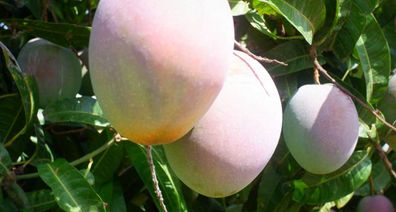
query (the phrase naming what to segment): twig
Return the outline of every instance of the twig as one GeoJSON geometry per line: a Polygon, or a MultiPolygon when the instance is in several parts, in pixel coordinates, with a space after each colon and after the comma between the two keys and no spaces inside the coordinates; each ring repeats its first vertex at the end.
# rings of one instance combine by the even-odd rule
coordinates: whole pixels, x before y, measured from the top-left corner
{"type": "Polygon", "coordinates": [[[375,189],[373,177],[374,176],[370,175],[369,180],[370,191],[370,195],[375,195],[376,191],[375,193],[375,189]]]}
{"type": "Polygon", "coordinates": [[[238,42],[235,39],[234,43],[240,50],[252,57],[256,60],[261,62],[270,63],[276,63],[285,66],[289,65],[285,63],[277,60],[275,59],[271,59],[264,57],[253,54],[250,50],[243,46],[238,42]]]}
{"type": "Polygon", "coordinates": [[[167,209],[165,205],[161,190],[160,189],[158,181],[156,174],[155,167],[153,160],[152,153],[152,146],[150,145],[146,145],[145,148],[146,148],[147,158],[148,164],[149,162],[150,171],[153,183],[155,193],[156,193],[158,199],[163,212],[167,212],[167,209]]]}
{"type": "Polygon", "coordinates": [[[393,165],[392,164],[387,157],[385,153],[382,149],[382,148],[378,142],[374,142],[374,145],[376,149],[379,154],[380,157],[384,163],[384,164],[386,168],[391,174],[395,179],[396,177],[396,173],[393,169],[393,165]]]}
{"type": "Polygon", "coordinates": [[[323,75],[334,84],[341,90],[348,95],[357,102],[370,112],[379,120],[392,130],[396,132],[396,128],[391,124],[385,120],[382,116],[380,116],[377,109],[372,108],[366,103],[359,98],[352,94],[349,90],[345,88],[329,75],[327,71],[322,67],[317,58],[316,46],[312,46],[310,51],[312,60],[313,60],[314,66],[315,68],[319,70],[322,75],[323,75]]]}
{"type": "MultiPolygon", "coordinates": [[[[315,84],[321,85],[320,84],[320,74],[318,69],[315,65],[314,67],[314,78],[313,76],[314,80],[315,84]]],[[[316,51],[316,47],[312,47],[310,50],[310,55],[315,55],[315,59],[316,57],[316,52],[312,52],[312,51],[316,51]]]]}

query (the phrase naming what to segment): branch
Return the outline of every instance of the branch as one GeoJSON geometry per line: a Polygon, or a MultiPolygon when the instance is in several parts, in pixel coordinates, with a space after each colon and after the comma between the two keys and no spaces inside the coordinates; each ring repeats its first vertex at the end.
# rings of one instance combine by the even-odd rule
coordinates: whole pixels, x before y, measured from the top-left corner
{"type": "Polygon", "coordinates": [[[156,194],[163,212],[167,212],[167,209],[165,205],[161,190],[160,189],[158,180],[156,175],[155,166],[153,161],[152,152],[152,146],[150,145],[146,145],[145,148],[146,148],[147,158],[148,164],[149,162],[150,171],[153,183],[154,190],[156,194]]]}
{"type": "Polygon", "coordinates": [[[259,56],[254,54],[245,47],[240,44],[240,43],[235,40],[234,39],[234,43],[238,48],[239,49],[253,58],[258,61],[268,63],[274,63],[279,64],[284,66],[288,66],[289,65],[285,63],[277,60],[275,59],[271,59],[264,57],[259,56]]]}
{"type": "Polygon", "coordinates": [[[367,103],[363,101],[359,98],[352,94],[349,90],[345,88],[341,85],[333,78],[329,75],[327,71],[322,67],[317,58],[316,46],[311,46],[310,54],[314,64],[314,68],[315,68],[329,80],[333,83],[341,90],[361,105],[367,110],[371,113],[379,120],[392,130],[396,132],[396,128],[391,124],[384,119],[378,112],[380,110],[371,108],[367,103]]]}
{"type": "Polygon", "coordinates": [[[377,151],[378,152],[380,157],[383,161],[386,168],[391,174],[396,180],[396,173],[393,169],[393,166],[391,162],[390,162],[382,148],[378,142],[374,142],[375,147],[377,151]]]}

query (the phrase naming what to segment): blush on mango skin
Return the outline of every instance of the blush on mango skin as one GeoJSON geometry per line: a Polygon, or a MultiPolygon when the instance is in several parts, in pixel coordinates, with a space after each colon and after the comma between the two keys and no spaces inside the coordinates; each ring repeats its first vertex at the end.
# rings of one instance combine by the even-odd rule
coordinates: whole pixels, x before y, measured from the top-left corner
{"type": "Polygon", "coordinates": [[[274,152],[279,140],[282,124],[282,108],[280,98],[276,86],[267,72],[261,64],[244,53],[235,51],[232,68],[228,74],[223,88],[210,109],[188,134],[178,141],[164,146],[166,156],[171,167],[180,180],[194,191],[210,197],[223,197],[231,195],[241,190],[254,180],[267,164],[274,152]]]}
{"type": "Polygon", "coordinates": [[[115,2],[111,0],[101,0],[94,18],[89,48],[89,62],[91,78],[94,91],[105,116],[121,135],[137,143],[144,144],[161,144],[173,142],[185,135],[209,108],[220,91],[231,62],[234,37],[233,21],[230,8],[227,0],[172,0],[166,1],[144,0],[120,0],[115,2]]]}
{"type": "Polygon", "coordinates": [[[292,155],[301,166],[309,172],[316,174],[325,174],[333,172],[342,166],[349,159],[353,152],[357,143],[358,138],[359,124],[358,115],[352,99],[340,90],[333,84],[324,84],[320,85],[305,85],[299,88],[295,95],[290,100],[284,111],[283,130],[284,139],[292,155]]]}

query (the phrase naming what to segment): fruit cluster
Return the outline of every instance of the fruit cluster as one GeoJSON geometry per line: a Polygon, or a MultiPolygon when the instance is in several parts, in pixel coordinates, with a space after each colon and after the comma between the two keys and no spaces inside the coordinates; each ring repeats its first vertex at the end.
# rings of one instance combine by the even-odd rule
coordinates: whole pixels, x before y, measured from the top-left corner
{"type": "MultiPolygon", "coordinates": [[[[96,12],[89,44],[89,65],[93,89],[104,115],[123,136],[137,143],[147,145],[163,144],[168,161],[175,173],[187,186],[204,195],[212,197],[223,197],[236,193],[248,185],[264,169],[277,147],[283,125],[283,138],[294,158],[306,170],[315,174],[327,174],[335,171],[345,164],[353,152],[357,143],[359,131],[359,121],[357,112],[352,99],[333,84],[305,85],[299,88],[286,107],[282,118],[282,106],[276,86],[268,73],[262,65],[245,53],[233,50],[234,36],[233,20],[227,0],[137,1],[131,4],[120,1],[101,0],[96,12]]],[[[71,51],[44,40],[36,39],[25,45],[18,58],[22,70],[35,76],[38,83],[41,107],[45,107],[49,102],[76,96],[82,80],[81,64],[71,51]]],[[[393,77],[386,101],[396,103],[396,77],[393,77]]]]}

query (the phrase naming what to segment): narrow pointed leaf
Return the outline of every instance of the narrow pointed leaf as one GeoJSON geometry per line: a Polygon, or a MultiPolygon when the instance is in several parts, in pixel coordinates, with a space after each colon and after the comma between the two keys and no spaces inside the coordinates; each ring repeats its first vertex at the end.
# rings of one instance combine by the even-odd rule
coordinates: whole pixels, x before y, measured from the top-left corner
{"type": "Polygon", "coordinates": [[[1,143],[0,146],[0,180],[1,178],[0,183],[5,176],[9,176],[11,174],[10,171],[9,171],[12,165],[12,161],[8,152],[1,143]]]}
{"type": "Polygon", "coordinates": [[[104,211],[104,204],[98,195],[94,190],[89,184],[81,173],[67,162],[66,160],[62,159],[56,159],[53,163],[41,164],[37,166],[38,171],[39,175],[44,182],[50,187],[54,195],[58,205],[64,210],[69,211],[104,211]]]}
{"type": "Polygon", "coordinates": [[[0,96],[0,141],[2,144],[9,143],[13,141],[22,134],[25,124],[25,119],[23,110],[23,106],[20,98],[18,94],[8,94],[6,95],[0,96]]]}
{"type": "Polygon", "coordinates": [[[367,17],[368,22],[366,27],[363,33],[359,38],[356,44],[355,49],[358,55],[360,62],[360,68],[363,72],[365,77],[366,85],[366,96],[367,100],[371,103],[377,103],[385,94],[387,90],[388,80],[391,68],[390,50],[386,39],[384,35],[380,26],[373,15],[367,17]]]}
{"type": "Polygon", "coordinates": [[[31,210],[37,212],[41,212],[48,211],[53,208],[57,207],[56,201],[50,189],[45,189],[43,190],[39,190],[31,192],[26,193],[27,198],[29,203],[29,205],[26,209],[31,210]]]}
{"type": "Polygon", "coordinates": [[[95,99],[91,97],[83,97],[76,99],[67,99],[55,102],[47,106],[43,113],[46,120],[55,123],[75,122],[88,124],[96,126],[105,127],[110,125],[106,119],[102,117],[102,111],[99,105],[95,99]]]}
{"type": "Polygon", "coordinates": [[[372,163],[370,159],[365,151],[356,151],[351,157],[345,165],[335,172],[327,175],[315,175],[307,173],[302,179],[293,181],[294,186],[293,199],[298,202],[310,204],[321,204],[339,199],[351,193],[362,185],[368,178],[371,172],[372,163]]]}
{"type": "MultiPolygon", "coordinates": [[[[152,148],[152,153],[158,179],[159,185],[163,195],[165,204],[169,212],[170,211],[188,211],[182,194],[180,189],[163,158],[159,153],[159,152],[156,148],[152,148]]],[[[140,145],[135,144],[131,142],[126,142],[125,146],[127,154],[135,168],[140,177],[148,189],[158,208],[160,209],[158,199],[154,191],[152,179],[149,166],[146,155],[145,147],[140,145]]]]}
{"type": "Polygon", "coordinates": [[[323,0],[307,0],[303,1],[297,0],[270,0],[266,1],[263,1],[269,4],[277,11],[285,17],[303,36],[308,43],[312,44],[314,33],[318,31],[323,24],[325,19],[326,13],[326,9],[323,0]]]}

